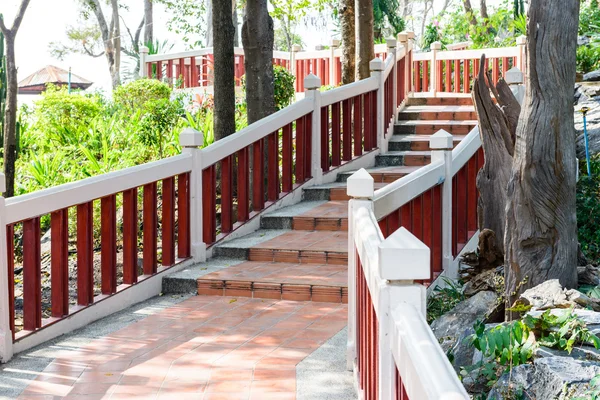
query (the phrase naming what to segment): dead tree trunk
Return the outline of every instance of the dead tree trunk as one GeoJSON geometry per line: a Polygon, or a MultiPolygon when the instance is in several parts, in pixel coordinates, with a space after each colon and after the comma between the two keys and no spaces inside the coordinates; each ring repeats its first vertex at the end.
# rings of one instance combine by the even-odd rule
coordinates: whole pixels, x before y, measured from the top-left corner
{"type": "Polygon", "coordinates": [[[375,58],[374,53],[374,33],[373,29],[374,25],[373,6],[372,0],[355,0],[355,16],[356,38],[356,80],[367,79],[370,75],[369,62],[375,58]]]}
{"type": "Polygon", "coordinates": [[[274,98],[274,83],[272,63],[274,38],[273,21],[267,11],[267,0],[246,0],[246,11],[242,28],[242,41],[245,55],[246,83],[246,92],[248,125],[269,115],[275,111],[274,98]]]}
{"type": "Polygon", "coordinates": [[[354,7],[355,0],[341,0],[339,6],[340,4],[339,12],[341,28],[342,46],[342,83],[345,84],[351,83],[355,81],[356,69],[355,57],[356,47],[355,12],[354,7]]]}
{"type": "Polygon", "coordinates": [[[507,187],[511,172],[512,158],[514,151],[514,139],[518,118],[521,108],[504,80],[500,80],[496,86],[494,86],[490,75],[485,76],[485,54],[481,60],[479,75],[475,81],[472,94],[478,117],[480,135],[486,161],[477,176],[477,184],[480,194],[478,206],[479,230],[490,229],[496,234],[496,246],[503,252],[504,229],[505,223],[505,209],[507,201],[507,187]],[[498,106],[494,103],[490,94],[490,90],[495,95],[498,106]]]}
{"type": "Polygon", "coordinates": [[[3,132],[4,136],[4,170],[6,182],[6,191],[3,197],[10,197],[14,196],[15,179],[15,165],[17,157],[16,128],[18,83],[15,50],[15,39],[30,0],[22,0],[18,9],[13,23],[11,28],[7,27],[0,13],[0,29],[3,33],[6,46],[6,74],[7,82],[6,103],[3,132]]]}
{"type": "Polygon", "coordinates": [[[234,41],[235,29],[233,25],[232,14],[232,5],[231,1],[212,0],[212,26],[214,34],[213,38],[214,44],[214,103],[214,135],[216,140],[221,139],[235,132],[235,72],[234,41]]]}
{"type": "Polygon", "coordinates": [[[512,173],[508,187],[509,202],[507,207],[505,243],[505,268],[506,294],[510,305],[522,291],[550,279],[559,279],[562,285],[571,288],[577,284],[577,234],[575,201],[576,169],[572,93],[575,81],[575,61],[580,1],[576,0],[555,1],[531,0],[528,17],[527,42],[527,69],[529,73],[523,106],[516,135],[516,143],[512,173]]]}

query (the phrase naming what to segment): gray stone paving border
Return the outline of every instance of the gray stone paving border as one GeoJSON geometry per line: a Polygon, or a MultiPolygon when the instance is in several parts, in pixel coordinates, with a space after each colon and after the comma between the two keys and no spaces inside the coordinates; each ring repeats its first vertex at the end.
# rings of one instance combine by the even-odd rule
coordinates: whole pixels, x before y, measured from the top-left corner
{"type": "Polygon", "coordinates": [[[210,273],[222,270],[235,265],[245,262],[245,260],[226,258],[221,258],[208,259],[206,262],[193,265],[171,274],[164,276],[162,280],[162,292],[166,294],[171,294],[176,293],[180,294],[187,293],[197,293],[197,279],[210,273]]]}
{"type": "Polygon", "coordinates": [[[147,317],[190,298],[191,294],[175,294],[173,295],[158,296],[137,304],[127,309],[97,321],[83,328],[66,335],[61,336],[34,348],[18,354],[8,363],[0,365],[0,399],[15,399],[34,378],[61,352],[68,350],[76,351],[81,347],[88,344],[90,340],[100,338],[141,320],[147,317]]]}
{"type": "Polygon", "coordinates": [[[320,347],[299,363],[296,368],[296,376],[297,400],[344,400],[357,399],[357,395],[355,389],[353,379],[352,372],[346,370],[346,356],[347,328],[344,328],[320,347]]]}

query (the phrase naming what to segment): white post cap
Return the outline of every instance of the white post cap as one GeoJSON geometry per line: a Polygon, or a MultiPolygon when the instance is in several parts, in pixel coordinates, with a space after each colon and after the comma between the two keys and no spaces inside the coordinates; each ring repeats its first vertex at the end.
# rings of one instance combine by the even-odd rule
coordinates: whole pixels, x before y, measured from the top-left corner
{"type": "Polygon", "coordinates": [[[341,42],[340,41],[339,39],[332,39],[330,44],[332,48],[333,47],[339,47],[341,42]]]}
{"type": "Polygon", "coordinates": [[[384,66],[384,65],[383,61],[379,58],[374,58],[376,59],[371,60],[369,64],[371,72],[372,71],[382,71],[384,66]]]}
{"type": "Polygon", "coordinates": [[[397,40],[394,38],[390,38],[386,39],[386,44],[388,48],[395,48],[397,45],[397,40]]]}
{"type": "Polygon", "coordinates": [[[431,50],[441,50],[442,46],[442,43],[438,41],[431,43],[431,47],[430,45],[431,50]]]}
{"type": "Polygon", "coordinates": [[[388,280],[417,280],[430,278],[430,249],[422,242],[404,227],[401,227],[385,239],[379,246],[379,273],[382,278],[388,280]]]}
{"type": "Polygon", "coordinates": [[[404,32],[398,33],[397,38],[398,41],[402,43],[408,41],[408,33],[406,31],[402,31],[404,32]]]}
{"type": "Polygon", "coordinates": [[[517,45],[525,45],[526,43],[526,36],[522,35],[518,37],[517,37],[516,41],[517,45]]]}
{"type": "Polygon", "coordinates": [[[292,45],[292,52],[297,52],[301,51],[302,47],[300,46],[301,45],[296,44],[292,45]]]}
{"type": "Polygon", "coordinates": [[[146,46],[141,46],[139,50],[141,54],[142,53],[148,54],[149,52],[149,48],[146,46]]]}
{"type": "Polygon", "coordinates": [[[316,45],[315,48],[316,51],[324,50],[324,46],[320,44],[318,45],[316,45]]]}
{"type": "Polygon", "coordinates": [[[319,89],[321,86],[321,82],[320,78],[315,75],[311,73],[304,78],[304,88],[308,90],[310,90],[319,89]]]}
{"type": "Polygon", "coordinates": [[[355,198],[372,198],[374,193],[374,179],[363,167],[351,176],[347,180],[347,196],[355,198]]]}
{"type": "Polygon", "coordinates": [[[414,39],[415,37],[415,33],[412,31],[407,31],[408,39],[414,39]]]}
{"type": "Polygon", "coordinates": [[[192,128],[188,127],[183,130],[180,134],[179,138],[179,142],[181,147],[200,147],[204,145],[204,134],[192,128]]]}
{"type": "Polygon", "coordinates": [[[453,149],[453,135],[442,129],[430,137],[430,150],[449,150],[453,149]]]}
{"type": "Polygon", "coordinates": [[[5,193],[6,189],[6,182],[5,175],[2,173],[0,173],[0,194],[1,194],[5,193]]]}
{"type": "Polygon", "coordinates": [[[505,73],[504,79],[508,85],[518,84],[522,84],[524,76],[520,69],[516,67],[514,67],[509,70],[505,73]]]}

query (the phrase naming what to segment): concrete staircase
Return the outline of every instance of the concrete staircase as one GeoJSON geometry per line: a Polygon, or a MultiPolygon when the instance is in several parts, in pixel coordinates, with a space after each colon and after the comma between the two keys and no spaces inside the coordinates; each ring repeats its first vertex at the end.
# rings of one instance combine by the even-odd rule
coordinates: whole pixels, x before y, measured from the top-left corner
{"type": "MultiPolygon", "coordinates": [[[[304,189],[301,203],[262,216],[259,230],[247,236],[217,245],[214,252],[217,257],[240,260],[238,264],[216,270],[197,279],[197,291],[199,295],[218,295],[306,301],[347,303],[347,256],[348,198],[346,194],[346,181],[352,173],[341,173],[334,183],[304,189]]],[[[368,170],[374,178],[376,190],[414,171],[430,162],[429,137],[442,128],[454,135],[457,145],[477,123],[475,111],[470,97],[443,97],[439,98],[409,98],[406,108],[399,114],[399,122],[395,127],[394,134],[389,143],[389,153],[377,156],[375,166],[368,170]]]]}

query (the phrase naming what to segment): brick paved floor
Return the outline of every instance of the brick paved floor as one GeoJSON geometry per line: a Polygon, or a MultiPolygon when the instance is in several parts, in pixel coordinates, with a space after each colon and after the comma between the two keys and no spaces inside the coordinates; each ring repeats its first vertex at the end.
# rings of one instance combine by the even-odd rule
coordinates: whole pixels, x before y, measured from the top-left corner
{"type": "Polygon", "coordinates": [[[206,296],[196,296],[96,341],[74,353],[70,351],[63,357],[57,357],[21,394],[20,399],[123,399],[127,398],[150,399],[229,399],[294,399],[296,395],[296,365],[346,325],[347,305],[339,304],[206,296]]]}

